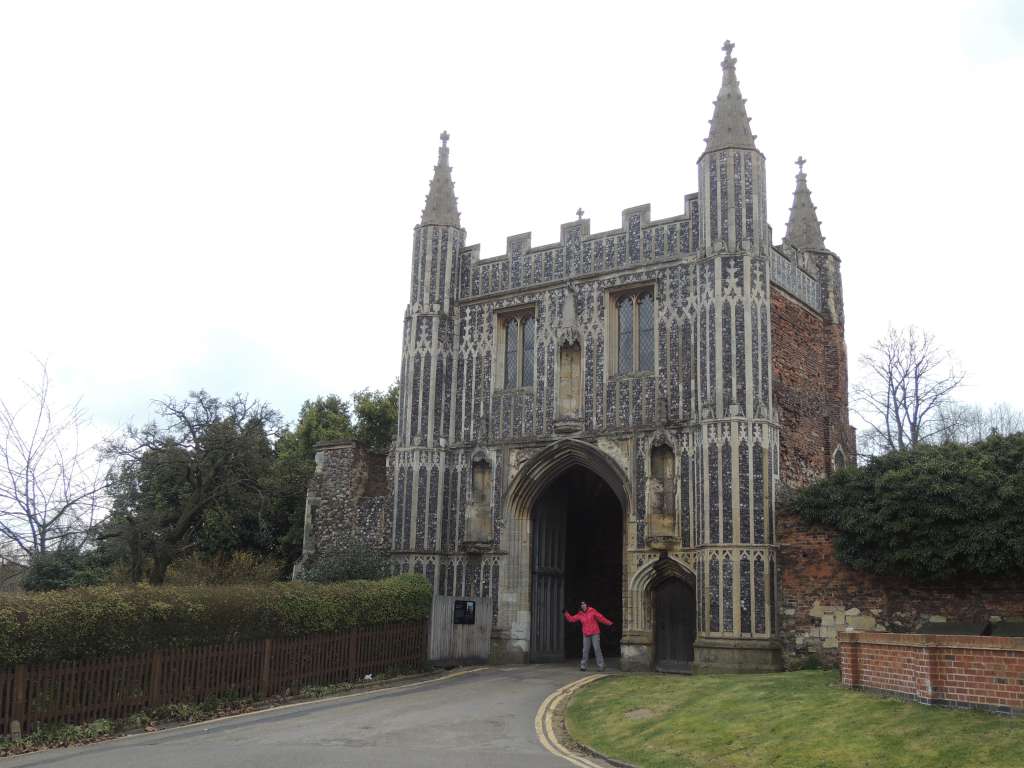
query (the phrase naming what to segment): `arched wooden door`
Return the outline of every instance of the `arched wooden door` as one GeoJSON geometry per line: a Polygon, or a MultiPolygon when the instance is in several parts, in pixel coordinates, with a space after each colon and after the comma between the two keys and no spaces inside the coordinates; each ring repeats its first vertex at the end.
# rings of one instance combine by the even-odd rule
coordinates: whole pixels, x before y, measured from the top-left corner
{"type": "Polygon", "coordinates": [[[694,658],[694,643],[696,632],[696,604],[694,591],[689,584],[678,578],[669,578],[656,585],[654,592],[655,648],[656,670],[664,672],[689,672],[694,658]]]}
{"type": "Polygon", "coordinates": [[[555,662],[564,660],[565,622],[561,612],[565,605],[565,585],[566,501],[564,492],[560,493],[556,490],[546,495],[539,505],[534,520],[532,550],[532,601],[530,660],[534,662],[555,662]]]}

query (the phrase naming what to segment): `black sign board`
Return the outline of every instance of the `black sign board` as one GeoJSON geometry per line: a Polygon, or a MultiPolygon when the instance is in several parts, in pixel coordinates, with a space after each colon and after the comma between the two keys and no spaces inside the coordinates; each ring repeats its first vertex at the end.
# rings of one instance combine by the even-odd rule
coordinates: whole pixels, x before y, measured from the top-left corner
{"type": "Polygon", "coordinates": [[[453,623],[456,625],[475,625],[475,601],[469,600],[456,600],[454,603],[454,612],[453,623]]]}

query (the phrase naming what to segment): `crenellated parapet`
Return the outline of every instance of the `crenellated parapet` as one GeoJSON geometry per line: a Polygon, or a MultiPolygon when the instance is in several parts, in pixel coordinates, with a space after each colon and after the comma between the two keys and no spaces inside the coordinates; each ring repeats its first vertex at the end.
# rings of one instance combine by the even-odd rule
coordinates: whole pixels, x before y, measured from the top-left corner
{"type": "MultiPolygon", "coordinates": [[[[822,311],[822,298],[820,284],[816,276],[800,265],[801,258],[799,253],[790,251],[791,255],[787,256],[784,250],[774,246],[770,253],[771,282],[797,299],[815,311],[822,311]]],[[[805,258],[803,263],[810,265],[805,258]]]]}
{"type": "Polygon", "coordinates": [[[463,248],[460,257],[459,300],[466,300],[580,278],[588,278],[657,262],[684,258],[696,252],[699,239],[697,194],[686,196],[685,213],[651,222],[649,204],[623,210],[621,228],[590,234],[590,219],[581,218],[561,225],[559,242],[533,247],[529,232],[508,237],[506,253],[492,258],[480,259],[479,244],[463,248]]]}

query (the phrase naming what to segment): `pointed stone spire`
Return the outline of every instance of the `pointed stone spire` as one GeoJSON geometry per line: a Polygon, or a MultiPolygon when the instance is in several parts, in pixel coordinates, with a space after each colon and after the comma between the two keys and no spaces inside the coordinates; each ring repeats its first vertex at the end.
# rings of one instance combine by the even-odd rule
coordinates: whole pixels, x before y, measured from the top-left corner
{"type": "Polygon", "coordinates": [[[460,220],[448,158],[449,152],[447,144],[449,137],[448,131],[443,131],[440,135],[441,142],[438,163],[435,167],[421,221],[421,225],[460,226],[460,220]]]}
{"type": "Polygon", "coordinates": [[[819,221],[816,215],[816,209],[811,200],[811,194],[806,182],[806,175],[802,169],[806,161],[801,155],[796,162],[799,170],[796,176],[797,185],[795,190],[784,242],[800,250],[826,250],[819,221]]]}
{"type": "Polygon", "coordinates": [[[715,111],[711,121],[709,136],[706,140],[706,152],[728,148],[741,149],[755,149],[755,138],[750,129],[750,120],[747,115],[744,100],[740,91],[735,68],[737,60],[730,56],[735,44],[726,39],[722,49],[726,53],[722,63],[723,75],[722,85],[715,103],[715,111]]]}

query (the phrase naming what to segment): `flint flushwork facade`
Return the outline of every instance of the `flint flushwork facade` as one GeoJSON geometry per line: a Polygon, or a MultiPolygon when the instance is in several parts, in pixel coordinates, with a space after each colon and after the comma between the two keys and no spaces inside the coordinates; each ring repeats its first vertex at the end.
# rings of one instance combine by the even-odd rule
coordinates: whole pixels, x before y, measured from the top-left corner
{"type": "MultiPolygon", "coordinates": [[[[845,350],[839,258],[825,247],[801,165],[786,237],[774,246],[766,215],[765,157],[755,148],[728,43],[706,150],[698,160],[697,193],[684,196],[681,214],[652,221],[649,205],[625,209],[619,229],[593,234],[583,212],[562,227],[559,242],[534,247],[529,233],[508,237],[506,254],[482,260],[478,245],[467,245],[454,193],[445,133],[421,222],[413,232],[410,300],[404,321],[398,435],[389,459],[390,520],[376,519],[348,532],[370,543],[386,539],[396,572],[422,572],[440,595],[494,596],[493,655],[508,661],[534,658],[541,624],[553,621],[540,583],[546,577],[571,581],[571,557],[544,575],[536,549],[547,546],[538,520],[554,486],[571,470],[587,473],[621,506],[619,556],[605,559],[622,570],[618,588],[602,593],[620,619],[622,665],[648,667],[665,658],[665,616],[690,624],[685,660],[699,669],[773,669],[782,665],[782,577],[775,514],[779,482],[803,483],[853,456],[853,434],[847,419],[845,350]],[[806,392],[807,366],[779,359],[778,351],[812,344],[820,351],[819,392],[806,392]],[[655,592],[676,579],[693,607],[670,608],[655,592]]],[[[318,499],[306,518],[341,519],[318,499]]]]}

